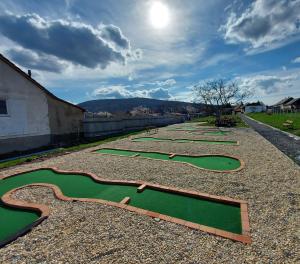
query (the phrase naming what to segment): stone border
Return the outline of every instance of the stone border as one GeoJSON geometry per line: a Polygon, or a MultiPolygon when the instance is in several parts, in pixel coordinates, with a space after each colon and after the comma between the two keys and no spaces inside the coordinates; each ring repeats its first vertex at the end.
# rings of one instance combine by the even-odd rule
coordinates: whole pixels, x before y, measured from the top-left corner
{"type": "MultiPolygon", "coordinates": [[[[126,197],[119,203],[100,199],[67,197],[63,194],[59,187],[53,184],[39,183],[30,184],[19,187],[9,191],[1,197],[1,201],[6,205],[13,207],[33,210],[41,212],[41,217],[33,224],[25,230],[27,232],[40,223],[50,215],[50,211],[48,207],[44,205],[17,200],[11,198],[11,195],[18,190],[29,187],[36,186],[51,188],[57,198],[64,201],[70,201],[93,202],[124,209],[143,215],[149,216],[153,218],[158,218],[170,222],[182,225],[187,227],[205,232],[247,244],[251,243],[250,229],[248,213],[248,206],[246,201],[242,200],[234,199],[223,196],[209,195],[209,194],[177,188],[164,186],[159,184],[154,184],[142,181],[116,180],[109,180],[101,178],[92,173],[77,171],[60,170],[54,167],[44,167],[31,170],[24,170],[12,175],[4,176],[0,180],[26,173],[41,170],[51,170],[56,173],[63,174],[76,174],[89,177],[99,183],[105,183],[137,186],[137,192],[141,192],[146,188],[193,197],[200,199],[202,199],[240,206],[241,214],[242,234],[238,234],[207,226],[202,225],[192,222],[151,211],[128,205],[130,197],[126,197]]],[[[3,246],[18,238],[19,236],[24,235],[24,230],[22,233],[18,233],[13,236],[9,240],[0,242],[0,246],[3,246]]]]}
{"type": "Polygon", "coordinates": [[[245,168],[245,163],[241,158],[230,155],[224,154],[203,154],[199,155],[187,154],[169,153],[154,151],[136,150],[117,148],[103,147],[95,150],[92,150],[91,153],[101,155],[109,155],[123,157],[133,158],[137,157],[145,159],[156,160],[162,161],[164,162],[168,162],[170,161],[187,165],[192,166],[192,167],[206,171],[222,173],[231,173],[236,172],[241,170],[245,168]],[[153,158],[143,157],[139,155],[129,156],[115,154],[105,153],[98,153],[97,151],[101,150],[102,149],[107,149],[120,150],[136,152],[145,152],[149,153],[166,154],[171,158],[177,155],[182,156],[198,157],[213,156],[229,157],[238,160],[240,163],[240,167],[236,169],[232,170],[221,170],[223,171],[218,170],[208,169],[199,167],[194,165],[187,162],[176,161],[170,160],[162,160],[153,158]]]}
{"type": "MultiPolygon", "coordinates": [[[[196,141],[194,142],[171,142],[174,143],[203,143],[200,141],[216,142],[233,141],[235,140],[218,140],[200,139],[196,139],[178,138],[171,139],[167,138],[163,138],[171,141],[180,140],[185,140],[196,141]],[[198,141],[200,142],[197,142],[198,141]]],[[[231,144],[215,144],[217,145],[235,146],[239,146],[240,144],[240,142],[238,141],[234,141],[237,143],[231,144]]],[[[130,136],[129,139],[133,141],[133,140],[141,138],[143,138],[143,136],[138,137],[134,136],[130,136]]],[[[153,138],[155,137],[148,136],[144,136],[144,138],[153,138]]],[[[165,142],[167,141],[161,140],[157,140],[157,142],[165,142]]],[[[138,142],[147,142],[145,141],[135,141],[135,143],[138,142]]],[[[204,142],[203,142],[204,144],[206,143],[204,142]]],[[[151,142],[153,142],[152,140],[151,142]]],[[[212,145],[214,145],[213,143],[212,145]]]]}

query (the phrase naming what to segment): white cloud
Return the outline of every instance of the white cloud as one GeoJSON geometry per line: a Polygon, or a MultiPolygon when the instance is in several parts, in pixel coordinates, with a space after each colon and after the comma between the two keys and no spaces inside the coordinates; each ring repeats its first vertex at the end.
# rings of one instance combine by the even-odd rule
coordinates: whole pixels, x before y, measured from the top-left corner
{"type": "Polygon", "coordinates": [[[292,63],[300,63],[300,57],[296,57],[293,61],[292,59],[292,63]]]}
{"type": "Polygon", "coordinates": [[[201,66],[201,68],[204,68],[216,65],[224,61],[227,61],[233,58],[234,58],[235,55],[230,53],[221,53],[212,56],[204,60],[204,61],[201,66]]]}
{"type": "Polygon", "coordinates": [[[174,86],[176,84],[176,80],[174,79],[166,79],[168,80],[161,81],[147,82],[143,82],[139,84],[135,85],[138,87],[139,85],[139,87],[148,86],[152,86],[169,87],[174,86]]]}
{"type": "Polygon", "coordinates": [[[170,100],[178,101],[189,102],[193,102],[195,97],[194,96],[194,92],[190,90],[188,91],[184,90],[184,91],[177,92],[175,95],[170,98],[170,100]]]}
{"type": "Polygon", "coordinates": [[[169,93],[168,89],[160,88],[156,88],[152,89],[148,91],[146,91],[147,96],[146,97],[158,99],[162,99],[166,100],[170,98],[171,97],[169,93]]]}
{"type": "Polygon", "coordinates": [[[129,98],[140,97],[147,98],[162,99],[166,100],[170,98],[171,96],[169,93],[168,89],[162,88],[156,88],[145,90],[147,89],[141,90],[130,90],[130,86],[118,85],[114,85],[110,86],[102,86],[96,89],[90,94],[87,95],[92,98],[107,99],[114,99],[129,98]]]}
{"type": "Polygon", "coordinates": [[[113,86],[102,87],[95,89],[90,95],[93,97],[95,97],[103,99],[113,99],[126,98],[135,97],[134,94],[126,89],[128,87],[121,85],[111,85],[113,86]]]}
{"type": "Polygon", "coordinates": [[[236,78],[236,80],[242,88],[251,89],[255,91],[255,95],[258,96],[270,95],[285,91],[287,91],[294,86],[294,83],[292,83],[300,77],[296,74],[294,74],[283,76],[275,75],[260,74],[252,76],[240,77],[236,78]]]}
{"type": "Polygon", "coordinates": [[[168,79],[164,81],[157,81],[156,84],[160,86],[172,86],[176,84],[176,83],[175,79],[168,79]]]}
{"type": "Polygon", "coordinates": [[[228,18],[226,24],[221,26],[220,29],[224,34],[224,39],[230,43],[245,43],[250,44],[250,49],[269,49],[277,47],[289,40],[290,41],[295,37],[299,37],[300,27],[300,0],[289,1],[283,0],[256,0],[242,14],[238,15],[236,13],[232,12],[228,18]]]}

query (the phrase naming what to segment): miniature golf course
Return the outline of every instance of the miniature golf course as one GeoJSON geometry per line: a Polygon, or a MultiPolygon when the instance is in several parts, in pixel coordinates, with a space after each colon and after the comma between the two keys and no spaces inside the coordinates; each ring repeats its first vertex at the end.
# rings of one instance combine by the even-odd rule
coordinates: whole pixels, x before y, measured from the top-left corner
{"type": "Polygon", "coordinates": [[[167,129],[167,131],[185,131],[196,134],[203,135],[226,135],[230,133],[232,131],[224,131],[212,129],[208,129],[190,128],[175,128],[177,129],[171,128],[173,129],[167,129]]]}
{"type": "Polygon", "coordinates": [[[179,126],[175,127],[171,127],[166,130],[190,130],[194,131],[192,130],[199,131],[197,130],[210,131],[219,131],[221,130],[217,127],[209,127],[201,126],[203,127],[197,126],[179,126]]]}
{"type": "Polygon", "coordinates": [[[198,135],[206,135],[211,136],[209,135],[214,136],[221,136],[226,135],[230,133],[230,131],[202,131],[198,130],[196,131],[189,131],[190,133],[198,135]]]}
{"type": "Polygon", "coordinates": [[[213,155],[191,156],[185,155],[171,154],[156,152],[137,151],[118,149],[106,148],[101,149],[95,151],[98,153],[103,154],[109,154],[123,156],[136,157],[140,157],[153,159],[160,160],[170,160],[170,161],[187,163],[190,165],[203,169],[218,171],[222,172],[223,171],[231,171],[241,169],[242,165],[240,160],[236,158],[227,156],[219,155],[213,155]]]}
{"type": "MultiPolygon", "coordinates": [[[[41,183],[52,184],[60,188],[64,196],[76,198],[88,198],[101,199],[118,203],[126,197],[130,197],[129,205],[139,208],[151,211],[203,225],[238,234],[242,234],[241,209],[239,202],[235,202],[227,203],[218,199],[206,198],[202,196],[188,195],[188,193],[172,193],[172,189],[167,190],[158,189],[151,188],[151,185],[139,192],[137,190],[141,183],[112,182],[97,180],[88,175],[75,173],[60,173],[51,169],[40,169],[35,171],[26,172],[0,180],[0,198],[9,191],[28,184],[41,183]]],[[[1,225],[0,234],[0,243],[13,237],[27,226],[38,220],[40,215],[34,211],[19,209],[15,209],[2,204],[0,207],[0,221],[1,225]]]]}
{"type": "Polygon", "coordinates": [[[199,143],[214,144],[218,144],[233,145],[237,145],[237,141],[225,141],[209,140],[191,139],[171,139],[165,138],[147,137],[139,137],[135,138],[130,139],[135,142],[145,142],[149,141],[150,142],[155,141],[159,141],[175,143],[199,143]]]}

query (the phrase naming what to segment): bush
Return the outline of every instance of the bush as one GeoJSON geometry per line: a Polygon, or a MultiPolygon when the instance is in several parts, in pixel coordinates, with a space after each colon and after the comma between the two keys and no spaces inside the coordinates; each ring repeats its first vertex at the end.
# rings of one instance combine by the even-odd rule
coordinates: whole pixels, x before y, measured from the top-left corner
{"type": "Polygon", "coordinates": [[[216,126],[221,127],[232,127],[236,126],[237,121],[236,120],[234,117],[228,116],[222,116],[219,121],[216,118],[215,124],[216,126]]]}

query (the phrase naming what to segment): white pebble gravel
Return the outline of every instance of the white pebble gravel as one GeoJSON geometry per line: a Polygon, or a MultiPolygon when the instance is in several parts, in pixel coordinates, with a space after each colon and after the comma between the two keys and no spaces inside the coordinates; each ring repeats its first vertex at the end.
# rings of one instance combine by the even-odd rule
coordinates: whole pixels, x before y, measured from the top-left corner
{"type": "Polygon", "coordinates": [[[51,213],[49,218],[30,232],[0,250],[0,263],[148,263],[285,263],[299,263],[300,258],[299,233],[299,181],[300,171],[297,165],[262,137],[251,129],[247,128],[232,129],[233,133],[223,136],[204,136],[178,131],[169,131],[162,127],[154,137],[230,140],[240,140],[240,146],[187,143],[154,142],[135,142],[125,139],[99,146],[158,151],[170,153],[195,154],[227,154],[237,156],[244,160],[246,165],[243,170],[233,173],[218,173],[201,170],[185,164],[144,159],[104,155],[92,153],[93,148],[53,158],[40,162],[31,163],[0,171],[0,176],[13,174],[22,168],[27,170],[40,167],[54,166],[64,170],[80,170],[94,173],[103,178],[114,179],[143,180],[169,186],[179,187],[248,201],[252,244],[246,245],[172,223],[154,219],[114,207],[91,203],[75,202],[64,202],[54,198],[52,191],[44,187],[33,187],[20,190],[14,195],[19,199],[50,205],[51,213]]]}

